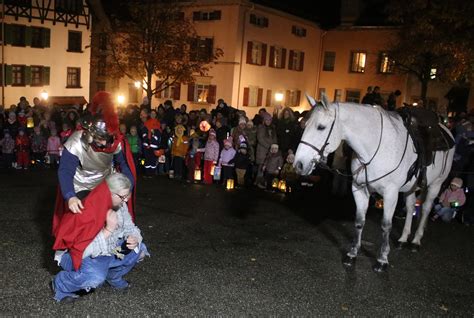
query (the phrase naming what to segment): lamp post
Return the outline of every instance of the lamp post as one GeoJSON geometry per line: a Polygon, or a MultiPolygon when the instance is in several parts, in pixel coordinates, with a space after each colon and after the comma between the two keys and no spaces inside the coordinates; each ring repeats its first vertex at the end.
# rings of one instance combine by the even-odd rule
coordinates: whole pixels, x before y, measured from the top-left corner
{"type": "Polygon", "coordinates": [[[139,81],[135,81],[134,84],[135,88],[139,89],[141,86],[141,82],[139,81]]]}
{"type": "Polygon", "coordinates": [[[276,102],[276,107],[277,115],[279,115],[279,112],[282,107],[281,102],[283,101],[284,95],[284,94],[280,92],[276,92],[274,96],[274,98],[276,102]]]}
{"type": "Polygon", "coordinates": [[[117,101],[120,107],[121,106],[123,105],[125,101],[125,97],[121,94],[117,96],[117,101]]]}
{"type": "Polygon", "coordinates": [[[40,94],[42,100],[46,102],[48,100],[49,96],[48,92],[45,90],[43,90],[40,94]]]}

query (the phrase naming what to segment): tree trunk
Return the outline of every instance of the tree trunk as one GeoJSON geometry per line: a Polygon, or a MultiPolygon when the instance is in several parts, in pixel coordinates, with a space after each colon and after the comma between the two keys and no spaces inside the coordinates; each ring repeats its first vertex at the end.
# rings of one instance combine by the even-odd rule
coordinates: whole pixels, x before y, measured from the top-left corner
{"type": "Polygon", "coordinates": [[[421,95],[420,97],[423,102],[423,106],[424,108],[428,108],[427,94],[428,88],[429,79],[424,79],[422,80],[421,81],[421,95]]]}
{"type": "Polygon", "coordinates": [[[147,97],[151,108],[152,102],[152,73],[148,71],[147,72],[147,86],[146,91],[147,97]]]}

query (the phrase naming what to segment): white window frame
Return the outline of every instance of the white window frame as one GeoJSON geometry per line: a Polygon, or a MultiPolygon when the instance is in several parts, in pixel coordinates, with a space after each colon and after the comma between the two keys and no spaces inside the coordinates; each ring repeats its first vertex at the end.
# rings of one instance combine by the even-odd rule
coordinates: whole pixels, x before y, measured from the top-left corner
{"type": "Polygon", "coordinates": [[[264,43],[258,42],[252,42],[252,49],[251,60],[252,64],[261,65],[262,63],[263,44],[264,43]]]}
{"type": "Polygon", "coordinates": [[[350,72],[353,73],[365,73],[365,70],[367,62],[367,53],[364,51],[352,51],[351,53],[350,68],[350,72]]]}
{"type": "Polygon", "coordinates": [[[282,68],[283,66],[283,47],[274,46],[273,61],[271,61],[273,67],[276,68],[282,68]]]}
{"type": "Polygon", "coordinates": [[[258,104],[258,92],[260,87],[256,86],[249,86],[249,106],[252,107],[256,107],[258,104]]]}
{"type": "Polygon", "coordinates": [[[206,103],[207,105],[207,98],[209,94],[209,84],[201,83],[197,83],[195,84],[194,97],[194,102],[199,103],[206,103]]]}

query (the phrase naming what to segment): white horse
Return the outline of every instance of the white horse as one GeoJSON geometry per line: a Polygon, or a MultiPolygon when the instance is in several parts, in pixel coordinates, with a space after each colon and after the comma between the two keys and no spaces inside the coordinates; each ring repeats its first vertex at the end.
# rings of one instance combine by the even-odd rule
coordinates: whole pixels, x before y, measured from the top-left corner
{"type": "MultiPolygon", "coordinates": [[[[355,153],[351,163],[352,177],[352,190],[357,209],[355,220],[355,237],[344,260],[345,266],[353,266],[360,247],[362,232],[365,222],[370,193],[376,192],[383,196],[382,243],[373,269],[377,272],[386,271],[388,267],[388,255],[390,250],[389,237],[392,226],[392,219],[397,202],[399,192],[404,192],[407,212],[403,233],[399,240],[400,245],[406,244],[411,231],[412,219],[416,201],[417,180],[415,176],[407,182],[407,172],[417,159],[414,144],[399,115],[394,112],[388,112],[378,106],[364,105],[353,103],[329,103],[325,95],[320,107],[313,98],[306,96],[313,109],[296,152],[294,165],[298,173],[305,175],[310,174],[316,164],[336,150],[344,139],[355,153]]],[[[432,207],[433,201],[438,194],[442,184],[450,172],[454,151],[454,147],[447,151],[436,151],[433,164],[427,167],[427,182],[426,197],[422,207],[422,216],[415,234],[411,242],[415,247],[419,248],[428,216],[432,207]]],[[[449,130],[441,125],[450,135],[449,130]]]]}

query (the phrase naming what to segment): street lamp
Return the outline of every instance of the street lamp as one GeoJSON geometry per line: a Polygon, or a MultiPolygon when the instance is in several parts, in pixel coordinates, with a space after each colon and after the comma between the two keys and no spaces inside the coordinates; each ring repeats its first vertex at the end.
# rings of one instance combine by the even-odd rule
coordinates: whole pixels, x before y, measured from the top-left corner
{"type": "Polygon", "coordinates": [[[141,86],[141,82],[139,81],[135,81],[134,84],[135,88],[139,89],[141,86]]]}
{"type": "Polygon", "coordinates": [[[278,102],[279,105],[282,101],[284,97],[284,94],[280,92],[276,92],[278,93],[275,93],[274,97],[276,102],[278,102]]]}
{"type": "Polygon", "coordinates": [[[118,94],[117,100],[119,105],[123,105],[125,101],[125,97],[121,94],[119,96],[118,94]]]}
{"type": "Polygon", "coordinates": [[[42,100],[46,101],[48,99],[49,95],[47,91],[45,90],[43,90],[40,94],[42,100]]]}

